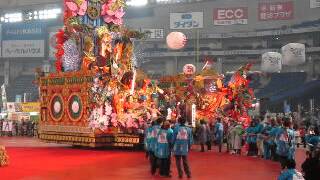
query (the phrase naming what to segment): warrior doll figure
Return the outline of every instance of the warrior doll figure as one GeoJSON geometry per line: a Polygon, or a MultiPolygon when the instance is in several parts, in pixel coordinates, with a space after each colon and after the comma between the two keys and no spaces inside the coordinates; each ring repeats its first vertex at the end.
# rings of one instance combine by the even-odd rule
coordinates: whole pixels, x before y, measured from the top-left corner
{"type": "Polygon", "coordinates": [[[112,49],[112,45],[111,44],[112,38],[110,34],[108,29],[107,28],[103,26],[98,29],[98,37],[99,51],[99,55],[97,64],[99,67],[103,67],[109,64],[108,61],[108,60],[110,61],[112,49]]]}
{"type": "Polygon", "coordinates": [[[85,70],[90,70],[92,66],[96,61],[96,59],[93,52],[94,46],[94,45],[92,37],[88,36],[87,35],[84,39],[84,56],[82,64],[82,69],[85,70]]]}

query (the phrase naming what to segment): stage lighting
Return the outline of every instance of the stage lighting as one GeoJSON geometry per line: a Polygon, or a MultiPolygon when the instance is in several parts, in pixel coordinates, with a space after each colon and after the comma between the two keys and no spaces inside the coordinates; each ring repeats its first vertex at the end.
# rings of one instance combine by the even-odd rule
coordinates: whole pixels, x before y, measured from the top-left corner
{"type": "Polygon", "coordinates": [[[148,0],[129,0],[125,3],[129,6],[144,6],[148,4],[148,0]]]}

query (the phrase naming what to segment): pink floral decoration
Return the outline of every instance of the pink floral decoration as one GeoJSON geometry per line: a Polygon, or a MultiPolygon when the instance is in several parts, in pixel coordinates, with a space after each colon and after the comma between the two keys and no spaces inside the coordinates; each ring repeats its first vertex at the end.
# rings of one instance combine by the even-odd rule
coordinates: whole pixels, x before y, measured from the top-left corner
{"type": "Polygon", "coordinates": [[[83,16],[85,15],[88,5],[88,4],[87,0],[83,0],[82,4],[79,7],[75,2],[71,1],[66,2],[66,5],[71,12],[73,17],[78,15],[83,16]]]}
{"type": "Polygon", "coordinates": [[[102,15],[105,22],[108,23],[112,23],[116,25],[122,25],[123,23],[123,19],[122,19],[125,13],[122,7],[114,11],[111,10],[111,5],[116,1],[114,0],[109,0],[108,2],[102,5],[101,14],[102,15]]]}

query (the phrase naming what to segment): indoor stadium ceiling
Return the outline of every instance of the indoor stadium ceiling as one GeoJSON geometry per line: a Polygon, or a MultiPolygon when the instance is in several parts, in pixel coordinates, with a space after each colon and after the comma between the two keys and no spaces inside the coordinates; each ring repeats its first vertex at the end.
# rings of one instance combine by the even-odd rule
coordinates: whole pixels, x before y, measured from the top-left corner
{"type": "Polygon", "coordinates": [[[44,4],[49,4],[54,3],[61,2],[61,0],[0,0],[0,9],[5,10],[3,9],[10,8],[14,8],[24,6],[28,6],[44,4]]]}

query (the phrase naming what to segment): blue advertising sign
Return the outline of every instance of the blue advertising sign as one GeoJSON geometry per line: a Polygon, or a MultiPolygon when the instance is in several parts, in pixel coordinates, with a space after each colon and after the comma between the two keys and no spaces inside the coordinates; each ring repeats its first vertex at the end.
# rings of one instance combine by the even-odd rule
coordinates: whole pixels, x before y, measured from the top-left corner
{"type": "Polygon", "coordinates": [[[187,13],[170,13],[170,29],[188,29],[203,28],[203,12],[191,12],[187,13]]]}

